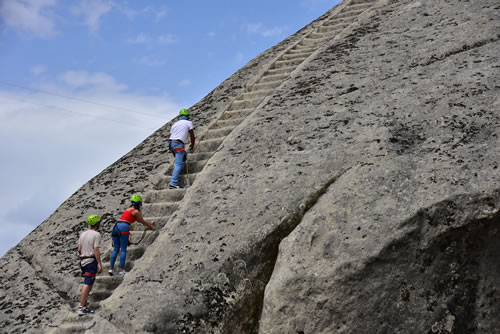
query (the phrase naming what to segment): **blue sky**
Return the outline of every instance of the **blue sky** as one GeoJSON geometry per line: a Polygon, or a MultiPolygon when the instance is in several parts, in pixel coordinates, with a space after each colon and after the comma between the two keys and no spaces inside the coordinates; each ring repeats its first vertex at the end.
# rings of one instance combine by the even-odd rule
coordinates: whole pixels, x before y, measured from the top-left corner
{"type": "Polygon", "coordinates": [[[3,208],[0,212],[0,256],[15,245],[54,211],[59,205],[88,180],[129,151],[175,115],[180,108],[193,105],[232,74],[256,56],[303,27],[340,2],[336,0],[165,1],[79,0],[0,0],[0,135],[1,147],[0,181],[2,185],[3,208]]]}

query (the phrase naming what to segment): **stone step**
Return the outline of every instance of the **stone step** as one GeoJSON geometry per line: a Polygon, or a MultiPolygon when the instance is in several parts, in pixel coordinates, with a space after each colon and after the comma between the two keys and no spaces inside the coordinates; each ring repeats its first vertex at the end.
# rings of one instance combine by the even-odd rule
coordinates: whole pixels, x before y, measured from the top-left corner
{"type": "MultiPolygon", "coordinates": [[[[181,174],[185,174],[198,173],[202,171],[208,160],[190,160],[189,157],[186,163],[187,168],[184,169],[181,173],[181,174]]],[[[172,175],[172,173],[174,168],[174,164],[172,164],[166,171],[167,175],[172,175]]],[[[202,144],[204,140],[202,140],[201,142],[200,140],[200,145],[202,144]]]]}
{"type": "Polygon", "coordinates": [[[314,52],[318,48],[312,47],[308,47],[300,46],[296,45],[291,49],[287,51],[287,54],[297,54],[308,53],[310,54],[314,52]]]}
{"type": "Polygon", "coordinates": [[[66,322],[60,325],[55,332],[56,333],[64,334],[69,333],[67,334],[74,333],[84,333],[95,325],[95,320],[89,320],[88,318],[92,317],[92,315],[87,315],[82,317],[82,318],[86,318],[86,322],[70,323],[66,323],[66,322]]]}
{"type": "Polygon", "coordinates": [[[238,109],[245,109],[254,108],[258,106],[262,101],[263,98],[257,98],[253,99],[238,99],[232,102],[232,107],[238,109]]]}
{"type": "Polygon", "coordinates": [[[191,161],[195,161],[206,160],[210,159],[213,155],[213,152],[192,152],[194,153],[189,152],[188,155],[188,160],[191,161]]]}
{"type": "MultiPolygon", "coordinates": [[[[163,226],[158,226],[162,223],[158,224],[157,224],[155,220],[155,226],[156,230],[147,229],[146,232],[143,238],[144,228],[141,230],[135,230],[131,231],[132,235],[132,242],[136,245],[146,247],[153,243],[156,238],[157,238],[159,234],[159,230],[163,226]],[[139,245],[137,243],[140,241],[139,245]]],[[[140,225],[144,227],[144,225],[142,224],[133,224],[136,225],[140,225]]],[[[146,220],[149,221],[151,220],[146,220]]]]}
{"type": "Polygon", "coordinates": [[[215,152],[223,142],[223,139],[212,139],[208,140],[201,140],[196,149],[199,152],[215,152]]]}
{"type": "Polygon", "coordinates": [[[371,5],[377,1],[379,0],[351,0],[349,4],[349,5],[362,4],[369,4],[371,5]]]}
{"type": "Polygon", "coordinates": [[[312,32],[306,37],[309,39],[319,39],[330,38],[334,36],[334,34],[322,32],[312,32]]]}
{"type": "Polygon", "coordinates": [[[206,139],[223,138],[230,134],[235,127],[236,126],[227,126],[223,128],[213,129],[211,129],[205,134],[203,138],[206,139]]]}
{"type": "Polygon", "coordinates": [[[354,10],[365,10],[371,7],[375,1],[353,1],[347,6],[345,7],[354,10]]]}
{"type": "Polygon", "coordinates": [[[254,108],[250,108],[248,109],[240,109],[228,110],[223,114],[221,118],[222,120],[239,119],[244,118],[251,114],[255,109],[254,108]]]}
{"type": "MultiPolygon", "coordinates": [[[[108,298],[112,294],[114,290],[102,289],[101,290],[97,289],[92,289],[92,290],[89,295],[89,297],[92,302],[92,303],[99,302],[103,300],[108,298]]],[[[118,274],[118,271],[116,271],[116,274],[118,274]]],[[[107,273],[107,269],[108,269],[107,267],[106,271],[107,273]]],[[[127,268],[126,271],[128,271],[127,268]]]]}
{"type": "MultiPolygon", "coordinates": [[[[323,25],[327,26],[325,25],[332,26],[345,24],[343,25],[349,25],[353,23],[354,22],[353,17],[335,17],[330,19],[323,25]]],[[[354,17],[356,17],[355,15],[354,17]]]]}
{"type": "MultiPolygon", "coordinates": [[[[127,247],[127,256],[126,260],[129,261],[136,261],[134,260],[141,258],[144,253],[146,249],[144,245],[140,244],[141,245],[131,245],[127,247]]],[[[117,260],[118,262],[119,256],[119,255],[118,255],[117,260]]]]}
{"type": "Polygon", "coordinates": [[[305,52],[289,53],[282,55],[281,60],[291,60],[299,58],[304,59],[311,55],[312,52],[307,52],[307,51],[305,52]]]}
{"type": "Polygon", "coordinates": [[[177,203],[167,202],[161,202],[157,203],[149,204],[144,204],[144,208],[143,212],[147,214],[149,216],[155,216],[166,217],[170,215],[175,212],[178,208],[179,206],[178,201],[177,203]]]}
{"type": "MultiPolygon", "coordinates": [[[[287,66],[289,67],[284,67],[276,68],[272,67],[266,71],[265,75],[272,75],[281,74],[287,76],[295,69],[296,69],[296,66],[287,66]]],[[[274,67],[274,64],[273,65],[274,67]]]]}
{"type": "Polygon", "coordinates": [[[339,23],[341,24],[330,25],[326,25],[319,27],[318,26],[318,31],[321,32],[327,32],[331,34],[332,36],[335,35],[341,31],[350,24],[346,23],[339,23]]]}
{"type": "MultiPolygon", "coordinates": [[[[151,234],[155,233],[159,234],[159,230],[165,225],[168,219],[167,218],[169,217],[163,216],[164,217],[158,216],[149,216],[144,218],[147,221],[154,221],[155,223],[156,230],[154,231],[147,229],[145,239],[147,239],[149,234],[151,234]]],[[[140,224],[133,224],[132,227],[133,231],[143,234],[142,233],[146,228],[144,225],[140,224]]],[[[139,237],[138,241],[140,239],[140,235],[139,237]]]]}
{"type": "Polygon", "coordinates": [[[249,90],[250,91],[259,91],[263,90],[272,91],[278,86],[282,83],[282,80],[277,80],[279,81],[272,81],[260,83],[257,83],[250,87],[249,90]]]}
{"type": "Polygon", "coordinates": [[[95,287],[99,287],[99,289],[107,289],[114,290],[117,286],[121,284],[123,277],[124,276],[120,275],[109,276],[107,272],[102,274],[101,274],[96,277],[95,287]]]}
{"type": "MultiPolygon", "coordinates": [[[[185,189],[163,189],[161,190],[153,190],[149,191],[144,194],[145,204],[149,203],[162,202],[177,202],[183,199],[185,193],[185,189]]],[[[195,160],[191,163],[195,164],[195,160]]]]}
{"type": "Polygon", "coordinates": [[[281,67],[275,68],[273,63],[269,69],[265,72],[265,75],[269,75],[286,74],[288,75],[291,72],[297,67],[294,65],[286,67],[281,67]]]}
{"type": "MultiPolygon", "coordinates": [[[[128,252],[127,251],[127,256],[125,264],[125,269],[127,272],[133,269],[135,261],[130,260],[129,262],[128,252]]],[[[110,262],[106,260],[106,263],[103,263],[103,271],[102,275],[107,275],[111,277],[111,276],[108,271],[110,268],[110,262]]],[[[114,271],[114,275],[112,276],[120,276],[119,273],[119,254],[115,263],[114,271]]],[[[95,291],[93,290],[100,291],[113,291],[112,289],[108,289],[104,287],[99,287],[99,284],[95,283],[96,287],[92,289],[91,293],[95,291]]]]}
{"type": "Polygon", "coordinates": [[[71,323],[76,324],[90,323],[91,322],[94,320],[92,316],[79,316],[77,312],[77,307],[75,307],[73,311],[68,314],[64,321],[64,323],[71,324],[71,323]]]}
{"type": "MultiPolygon", "coordinates": [[[[183,174],[179,175],[178,181],[178,185],[185,189],[186,185],[192,185],[194,182],[196,178],[198,173],[191,173],[190,171],[189,175],[185,174],[183,174]]],[[[164,190],[169,189],[169,184],[171,177],[169,176],[161,176],[160,175],[159,180],[155,186],[154,187],[155,190],[164,190]]]]}
{"type": "Polygon", "coordinates": [[[301,40],[298,45],[301,46],[315,46],[317,47],[322,44],[328,40],[332,38],[332,36],[330,36],[325,38],[319,39],[313,39],[307,38],[307,37],[301,40]]]}
{"type": "Polygon", "coordinates": [[[211,129],[221,129],[229,127],[233,127],[233,128],[240,124],[246,118],[242,117],[240,118],[231,118],[227,120],[219,120],[213,125],[212,125],[211,129]]]}
{"type": "Polygon", "coordinates": [[[308,56],[304,56],[302,57],[298,57],[294,59],[284,60],[280,60],[276,61],[273,65],[274,68],[280,68],[295,67],[302,63],[307,57],[308,56]]]}
{"type": "Polygon", "coordinates": [[[268,89],[265,89],[261,90],[249,91],[242,94],[239,98],[239,99],[244,100],[249,100],[261,98],[261,99],[269,95],[272,91],[273,90],[268,89]]]}
{"type": "Polygon", "coordinates": [[[340,18],[349,19],[349,18],[352,19],[353,22],[355,18],[365,10],[366,9],[361,9],[359,10],[346,10],[336,14],[335,17],[336,19],[340,18]]]}
{"type": "MultiPolygon", "coordinates": [[[[90,334],[95,333],[95,329],[92,328],[98,323],[100,329],[102,333],[111,334],[123,334],[123,332],[118,329],[112,324],[102,317],[100,317],[97,313],[92,315],[78,316],[77,312],[77,308],[75,308],[75,311],[71,312],[66,318],[63,324],[62,324],[57,328],[45,332],[50,334],[65,333],[85,333],[85,332],[90,334]]],[[[93,310],[97,309],[91,305],[90,308],[93,310]]]]}
{"type": "Polygon", "coordinates": [[[280,83],[289,76],[289,72],[283,71],[283,73],[272,74],[268,73],[259,79],[258,83],[260,84],[262,83],[275,82],[279,81],[280,83]]]}

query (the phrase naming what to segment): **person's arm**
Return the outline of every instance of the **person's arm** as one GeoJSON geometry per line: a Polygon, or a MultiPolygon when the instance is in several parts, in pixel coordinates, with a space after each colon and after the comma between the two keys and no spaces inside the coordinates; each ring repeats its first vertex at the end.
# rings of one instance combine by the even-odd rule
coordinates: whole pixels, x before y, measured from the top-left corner
{"type": "Polygon", "coordinates": [[[82,255],[81,254],[81,246],[82,245],[78,244],[78,249],[77,247],[78,254],[82,255]]]}
{"type": "Polygon", "coordinates": [[[195,137],[194,130],[192,129],[190,130],[189,131],[190,138],[191,142],[189,150],[190,149],[191,152],[194,148],[195,144],[195,137]]]}
{"type": "Polygon", "coordinates": [[[102,265],[100,256],[100,252],[98,247],[97,247],[95,248],[94,249],[94,254],[96,258],[96,259],[98,262],[98,273],[101,273],[102,271],[102,265]]]}
{"type": "Polygon", "coordinates": [[[141,223],[147,227],[148,227],[153,230],[155,230],[154,221],[153,221],[150,223],[144,220],[144,219],[140,211],[139,210],[135,210],[137,211],[134,211],[133,215],[136,216],[137,221],[141,223]]]}

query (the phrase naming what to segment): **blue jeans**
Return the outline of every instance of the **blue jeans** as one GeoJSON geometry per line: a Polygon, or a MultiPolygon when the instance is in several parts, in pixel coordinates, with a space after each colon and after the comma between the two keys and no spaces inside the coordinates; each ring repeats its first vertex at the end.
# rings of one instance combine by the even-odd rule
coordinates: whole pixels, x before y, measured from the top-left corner
{"type": "MultiPolygon", "coordinates": [[[[114,249],[111,255],[110,263],[110,267],[113,268],[117,257],[118,253],[120,253],[120,269],[125,269],[126,251],[128,246],[129,240],[129,234],[121,234],[120,236],[112,236],[114,249]]],[[[114,234],[118,232],[130,232],[130,224],[122,222],[118,222],[112,233],[114,234]]]]}
{"type": "MultiPolygon", "coordinates": [[[[171,180],[170,179],[170,184],[174,185],[178,185],[178,180],[179,176],[184,169],[186,164],[185,162],[187,157],[187,153],[184,149],[184,151],[180,151],[175,153],[175,161],[174,168],[171,180]]],[[[172,151],[173,150],[185,147],[184,146],[184,144],[178,142],[172,141],[170,141],[172,151]]]]}

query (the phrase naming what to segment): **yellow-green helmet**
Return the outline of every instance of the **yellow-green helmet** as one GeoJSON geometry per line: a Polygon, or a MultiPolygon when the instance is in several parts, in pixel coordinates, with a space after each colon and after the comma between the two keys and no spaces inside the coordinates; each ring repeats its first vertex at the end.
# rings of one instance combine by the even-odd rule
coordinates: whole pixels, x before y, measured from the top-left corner
{"type": "Polygon", "coordinates": [[[141,203],[143,202],[142,197],[138,194],[133,194],[130,199],[131,202],[141,202],[141,203]]]}
{"type": "Polygon", "coordinates": [[[97,215],[91,215],[89,216],[88,217],[88,225],[93,226],[101,221],[101,218],[97,215]]]}
{"type": "Polygon", "coordinates": [[[190,113],[188,109],[184,108],[182,108],[179,113],[179,115],[184,116],[190,116],[190,113]]]}

